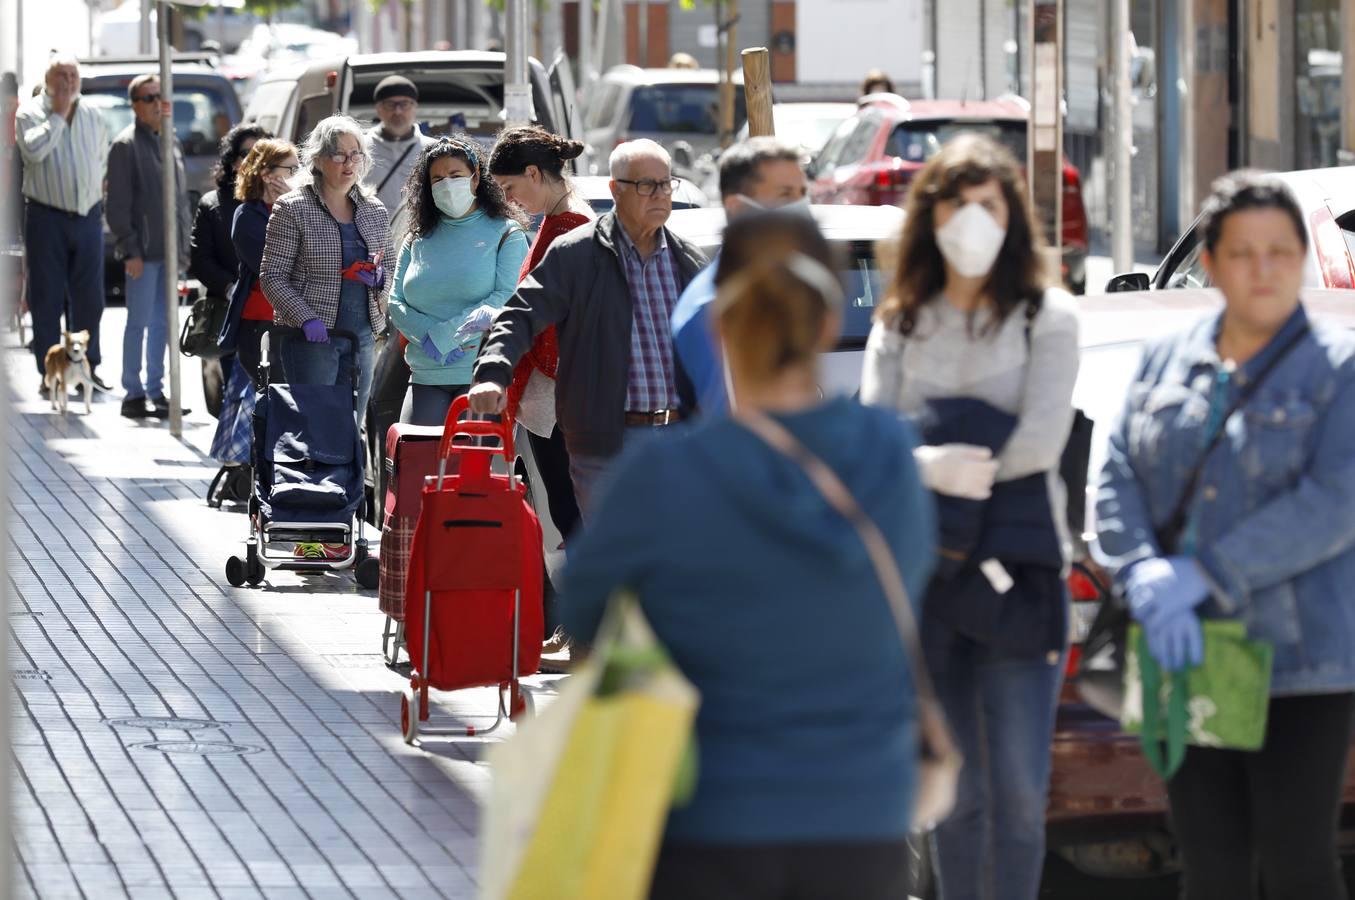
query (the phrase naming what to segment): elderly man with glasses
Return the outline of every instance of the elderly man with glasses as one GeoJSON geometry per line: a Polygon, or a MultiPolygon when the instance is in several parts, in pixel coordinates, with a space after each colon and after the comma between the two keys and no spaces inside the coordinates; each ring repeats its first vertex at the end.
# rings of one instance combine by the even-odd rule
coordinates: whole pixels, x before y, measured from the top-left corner
{"type": "Polygon", "coordinates": [[[619,145],[609,158],[615,210],[557,240],[539,265],[521,282],[515,295],[498,314],[474,368],[471,407],[478,413],[500,413],[515,365],[541,330],[556,324],[560,350],[556,388],[558,421],[571,458],[570,471],[580,511],[586,526],[596,481],[629,439],[679,421],[693,405],[691,385],[674,358],[670,318],[681,292],[708,260],[699,248],[665,228],[672,209],[673,181],[669,153],[652,140],[638,140],[619,145]]]}
{"type": "Polygon", "coordinates": [[[162,391],[167,342],[168,315],[165,300],[165,278],[177,279],[187,268],[190,251],[191,214],[181,148],[174,139],[174,160],[176,195],[174,223],[164,221],[160,132],[163,118],[169,114],[169,99],[162,96],[157,75],[145,74],[133,79],[127,91],[136,120],[117,136],[109,152],[107,179],[107,220],[126,274],[127,323],[123,341],[122,415],[129,418],[169,417],[169,402],[162,391]],[[168,227],[178,228],[178,260],[164,260],[163,252],[165,231],[168,227]]]}
{"type": "MultiPolygon", "coordinates": [[[[39,373],[44,373],[46,352],[61,339],[63,313],[67,330],[90,332],[88,357],[93,367],[100,363],[99,325],[104,308],[104,254],[102,185],[108,152],[108,134],[102,117],[93,105],[81,103],[79,67],[73,57],[55,54],[49,62],[43,91],[18,107],[15,119],[15,143],[23,165],[22,186],[29,304],[33,319],[33,348],[39,373]]],[[[110,389],[95,372],[95,387],[103,391],[110,389]]]]}
{"type": "Polygon", "coordinates": [[[372,140],[373,159],[368,181],[375,189],[377,196],[393,217],[401,212],[402,192],[425,147],[434,142],[433,138],[423,134],[417,126],[419,91],[408,78],[392,74],[379,82],[373,96],[379,124],[370,129],[368,133],[372,140]]]}

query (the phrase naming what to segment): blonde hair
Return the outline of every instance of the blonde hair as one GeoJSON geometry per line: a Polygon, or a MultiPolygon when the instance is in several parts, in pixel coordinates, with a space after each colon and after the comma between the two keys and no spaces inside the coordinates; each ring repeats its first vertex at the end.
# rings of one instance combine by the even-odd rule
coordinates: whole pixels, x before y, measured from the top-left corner
{"type": "Polygon", "coordinates": [[[235,184],[235,199],[242,201],[259,200],[264,196],[266,189],[264,179],[270,169],[289,157],[297,153],[296,147],[288,141],[279,139],[265,138],[256,142],[242,163],[235,184]]]}

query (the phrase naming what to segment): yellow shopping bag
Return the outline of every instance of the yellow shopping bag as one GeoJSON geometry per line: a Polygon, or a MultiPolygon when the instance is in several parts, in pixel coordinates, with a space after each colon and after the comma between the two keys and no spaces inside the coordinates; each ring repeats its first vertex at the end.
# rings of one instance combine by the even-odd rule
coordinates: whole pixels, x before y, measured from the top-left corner
{"type": "Polygon", "coordinates": [[[669,808],[693,789],[696,770],[691,728],[700,697],[665,654],[634,599],[622,596],[612,602],[591,656],[564,683],[558,698],[537,719],[525,721],[511,739],[491,748],[488,757],[494,782],[484,824],[480,875],[484,900],[638,900],[646,896],[669,808]]]}

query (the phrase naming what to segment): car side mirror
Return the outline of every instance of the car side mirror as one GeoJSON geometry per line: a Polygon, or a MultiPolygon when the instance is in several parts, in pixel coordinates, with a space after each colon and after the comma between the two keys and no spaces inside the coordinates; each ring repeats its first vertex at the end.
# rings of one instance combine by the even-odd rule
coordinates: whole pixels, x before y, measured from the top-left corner
{"type": "Polygon", "coordinates": [[[1150,276],[1146,273],[1140,272],[1133,272],[1115,275],[1108,282],[1106,286],[1106,293],[1114,293],[1149,290],[1151,286],[1150,276]]]}

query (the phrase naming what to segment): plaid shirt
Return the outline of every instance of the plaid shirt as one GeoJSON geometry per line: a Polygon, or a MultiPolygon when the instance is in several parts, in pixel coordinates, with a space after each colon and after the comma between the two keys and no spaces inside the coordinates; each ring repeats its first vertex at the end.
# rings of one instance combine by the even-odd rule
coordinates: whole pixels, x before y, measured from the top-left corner
{"type": "MultiPolygon", "coordinates": [[[[313,186],[308,185],[281,197],[274,205],[268,222],[259,280],[267,299],[273,304],[276,324],[298,327],[311,318],[320,318],[329,329],[335,327],[343,282],[343,245],[339,225],[324,205],[313,186]]],[[[391,234],[386,210],[379,200],[367,198],[356,185],[349,194],[356,208],[354,221],[372,259],[379,251],[388,277],[382,286],[369,288],[369,320],[374,334],[378,334],[385,328],[385,295],[395,261],[391,253],[391,234]]]]}
{"type": "Polygon", "coordinates": [[[658,231],[658,249],[645,261],[623,227],[617,224],[618,242],[633,303],[633,319],[626,411],[641,412],[675,409],[679,406],[676,382],[670,319],[681,291],[676,266],[663,230],[658,231]]]}

